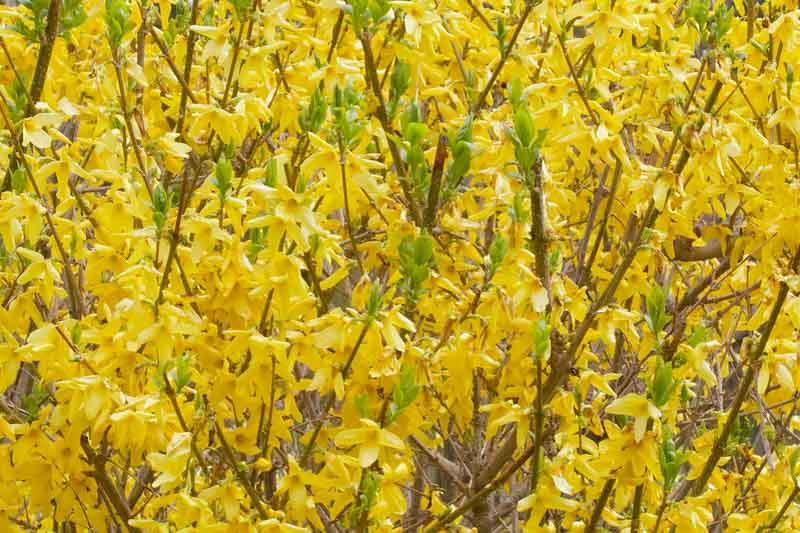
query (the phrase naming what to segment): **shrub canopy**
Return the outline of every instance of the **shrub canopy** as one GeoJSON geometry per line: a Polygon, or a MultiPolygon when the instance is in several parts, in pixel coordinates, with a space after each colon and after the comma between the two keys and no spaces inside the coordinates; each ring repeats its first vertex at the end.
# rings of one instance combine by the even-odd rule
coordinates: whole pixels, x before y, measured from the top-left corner
{"type": "Polygon", "coordinates": [[[800,300],[800,187],[797,4],[786,0],[678,1],[270,0],[30,0],[0,7],[0,171],[0,389],[0,530],[123,531],[483,531],[746,531],[799,529],[797,469],[800,300]]]}

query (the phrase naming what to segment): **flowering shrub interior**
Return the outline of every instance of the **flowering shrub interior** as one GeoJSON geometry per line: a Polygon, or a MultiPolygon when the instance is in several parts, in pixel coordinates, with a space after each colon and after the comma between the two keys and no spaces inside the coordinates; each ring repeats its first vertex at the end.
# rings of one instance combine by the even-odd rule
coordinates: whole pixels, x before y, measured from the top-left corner
{"type": "Polygon", "coordinates": [[[784,0],[411,0],[28,0],[0,5],[0,390],[0,530],[5,531],[517,531],[794,531],[800,528],[798,497],[800,273],[800,88],[794,86],[800,51],[797,3],[784,0]]]}

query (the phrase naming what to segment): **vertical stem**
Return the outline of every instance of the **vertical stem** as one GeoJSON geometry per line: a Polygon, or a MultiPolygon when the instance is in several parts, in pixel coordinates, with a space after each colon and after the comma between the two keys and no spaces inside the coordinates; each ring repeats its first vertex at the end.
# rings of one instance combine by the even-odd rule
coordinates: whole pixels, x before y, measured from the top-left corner
{"type": "Polygon", "coordinates": [[[537,394],[536,398],[535,431],[534,438],[535,438],[532,469],[532,475],[530,485],[530,495],[536,492],[541,469],[540,460],[542,446],[544,417],[542,394],[542,363],[540,358],[536,357],[537,394]]]}
{"type": "MultiPolygon", "coordinates": [[[[176,394],[170,383],[165,372],[163,378],[165,386],[165,392],[175,412],[182,430],[186,433],[192,433],[192,432],[185,420],[178,404],[176,394]]],[[[194,440],[194,435],[191,436],[191,450],[204,472],[208,480],[211,481],[209,466],[202,456],[194,440]]]]}
{"type": "Polygon", "coordinates": [[[534,6],[534,1],[526,1],[524,9],[520,19],[517,24],[508,45],[504,48],[503,53],[490,78],[486,85],[479,95],[472,107],[472,112],[476,113],[481,110],[484,105],[486,98],[494,85],[505,64],[510,56],[514,46],[528,17],[534,6]]]}
{"type": "MultiPolygon", "coordinates": [[[[645,486],[645,483],[641,483],[636,487],[634,495],[630,533],[638,533],[640,523],[640,519],[643,495],[645,486]]],[[[647,424],[647,431],[651,431],[653,427],[653,419],[649,418],[647,424]]]]}
{"type": "Polygon", "coordinates": [[[790,495],[785,502],[778,513],[772,521],[766,526],[762,526],[758,531],[765,530],[771,531],[776,529],[778,524],[781,520],[786,512],[795,500],[797,496],[800,491],[800,485],[795,485],[795,486],[790,495]]]}
{"type": "Polygon", "coordinates": [[[337,130],[337,135],[339,151],[339,159],[343,193],[344,201],[344,211],[346,227],[350,241],[350,247],[362,274],[364,273],[364,269],[354,235],[353,230],[350,210],[348,189],[346,175],[346,150],[341,132],[337,130]]]}
{"type": "Polygon", "coordinates": [[[616,481],[612,478],[606,481],[601,492],[600,496],[596,502],[590,520],[583,533],[594,533],[596,530],[601,518],[602,512],[610,496],[616,481]]]}
{"type": "Polygon", "coordinates": [[[145,159],[140,146],[134,132],[133,127],[130,110],[128,108],[127,101],[126,90],[122,74],[122,70],[120,62],[119,51],[115,48],[112,52],[112,61],[117,80],[119,95],[125,123],[137,161],[144,183],[150,199],[152,202],[153,196],[152,188],[149,181],[145,159]]]}
{"type": "Polygon", "coordinates": [[[387,141],[401,186],[408,205],[409,212],[414,222],[418,225],[422,225],[422,219],[405,172],[405,166],[398,146],[392,138],[392,130],[391,123],[387,114],[380,83],[377,76],[377,68],[371,45],[371,34],[366,31],[361,33],[359,37],[362,44],[365,60],[365,76],[378,102],[376,113],[387,137],[387,141]]]}
{"type": "MultiPolygon", "coordinates": [[[[750,363],[731,406],[723,427],[714,444],[710,455],[699,477],[690,485],[693,495],[698,496],[704,491],[705,487],[722,455],[730,433],[738,417],[742,406],[755,378],[759,362],[779,316],[790,289],[786,282],[781,282],[781,286],[769,318],[766,323],[759,328],[760,338],[755,350],[749,355],[750,363]]],[[[790,265],[790,271],[795,274],[800,264],[800,247],[796,250],[790,265]]],[[[682,499],[686,492],[676,499],[682,499]]]]}
{"type": "Polygon", "coordinates": [[[42,40],[38,56],[34,75],[29,93],[30,93],[26,115],[29,116],[33,114],[34,110],[34,106],[40,99],[43,91],[54,46],[58,33],[58,29],[60,16],[61,0],[51,0],[48,10],[47,17],[47,25],[42,40]]]}
{"type": "Polygon", "coordinates": [[[246,475],[244,471],[239,468],[232,450],[224,437],[219,421],[215,421],[215,425],[220,441],[222,445],[223,453],[230,466],[235,472],[240,482],[243,486],[248,494],[254,507],[255,507],[260,517],[265,520],[269,517],[253,485],[250,480],[246,475]]]}
{"type": "MultiPolygon", "coordinates": [[[[314,430],[307,446],[301,457],[300,464],[305,465],[313,451],[314,445],[318,437],[325,418],[330,410],[333,406],[336,394],[332,391],[328,396],[321,413],[315,425],[314,430]]],[[[364,324],[357,340],[353,347],[346,363],[342,370],[342,381],[346,380],[348,376],[356,355],[363,342],[371,324],[368,322],[364,324]]]]}
{"type": "Polygon", "coordinates": [[[424,227],[430,230],[434,223],[437,214],[444,164],[447,157],[447,137],[444,135],[440,135],[438,143],[432,172],[427,205],[423,221],[424,227]]]}
{"type": "Polygon", "coordinates": [[[333,29],[332,34],[331,41],[329,49],[327,56],[327,63],[330,64],[333,57],[334,52],[338,43],[340,33],[343,25],[344,17],[344,10],[340,10],[338,17],[333,29]]]}
{"type": "Polygon", "coordinates": [[[228,75],[222,100],[220,104],[220,108],[225,109],[232,84],[233,78],[235,74],[238,61],[238,57],[241,49],[241,43],[243,38],[245,26],[243,22],[241,22],[238,34],[234,46],[232,61],[228,75]]]}
{"type": "Polygon", "coordinates": [[[189,203],[191,192],[189,188],[187,172],[184,172],[177,214],[175,224],[172,233],[164,273],[161,279],[158,295],[155,304],[156,314],[158,314],[159,305],[163,302],[163,294],[168,282],[172,264],[176,256],[176,251],[180,237],[180,229],[183,215],[189,203]]]}
{"type": "Polygon", "coordinates": [[[528,184],[531,204],[532,222],[530,231],[531,243],[534,252],[536,264],[536,274],[550,296],[550,281],[548,247],[546,231],[546,209],[543,185],[543,160],[539,157],[532,168],[532,182],[528,184]]]}
{"type": "MultiPolygon", "coordinates": [[[[186,84],[182,89],[179,111],[178,121],[176,125],[176,131],[181,135],[185,119],[186,108],[189,95],[187,88],[190,82],[195,42],[198,35],[189,29],[188,34],[185,63],[184,68],[183,78],[186,84]]],[[[199,0],[193,0],[189,25],[191,26],[197,23],[199,4],[199,0]]]]}

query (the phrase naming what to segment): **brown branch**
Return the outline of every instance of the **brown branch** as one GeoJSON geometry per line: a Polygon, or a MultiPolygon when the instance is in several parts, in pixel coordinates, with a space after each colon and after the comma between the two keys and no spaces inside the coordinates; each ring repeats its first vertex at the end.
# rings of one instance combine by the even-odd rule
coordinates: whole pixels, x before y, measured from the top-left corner
{"type": "Polygon", "coordinates": [[[153,196],[152,188],[147,172],[146,162],[140,145],[134,133],[130,110],[128,109],[126,91],[122,73],[118,49],[112,49],[112,62],[116,76],[120,100],[122,108],[124,121],[129,135],[144,183],[150,199],[152,202],[153,196]]]}
{"type": "Polygon", "coordinates": [[[493,71],[489,80],[484,88],[479,95],[476,101],[471,108],[472,113],[476,114],[481,110],[484,105],[485,100],[494,85],[510,55],[520,34],[523,27],[535,4],[533,1],[526,1],[524,9],[520,19],[517,24],[508,45],[504,48],[500,60],[493,71]]]}
{"type": "MultiPolygon", "coordinates": [[[[187,85],[190,81],[193,61],[195,43],[198,35],[189,28],[188,32],[186,54],[184,69],[183,78],[187,85]]],[[[179,115],[175,130],[182,136],[182,132],[189,94],[182,86],[182,91],[179,109],[179,115]]],[[[197,23],[199,7],[199,1],[193,1],[192,6],[189,24],[190,28],[197,23]]]]}
{"type": "Polygon", "coordinates": [[[339,161],[343,195],[344,201],[344,214],[346,227],[350,241],[351,250],[358,265],[360,271],[363,275],[365,272],[356,241],[353,237],[354,233],[352,223],[346,172],[346,149],[344,145],[343,137],[341,131],[337,131],[337,136],[339,151],[339,161]]]}
{"type": "Polygon", "coordinates": [[[364,53],[365,75],[368,84],[377,100],[376,113],[386,136],[399,181],[408,205],[409,212],[413,220],[418,226],[422,224],[422,219],[405,172],[405,166],[398,147],[394,139],[395,136],[387,113],[385,103],[377,73],[377,68],[371,45],[372,36],[368,31],[364,31],[359,36],[364,53]]]}
{"type": "Polygon", "coordinates": [[[437,214],[444,164],[447,157],[447,137],[444,135],[440,135],[436,151],[431,177],[427,206],[423,223],[424,227],[430,230],[434,223],[437,214]]]}
{"type": "Polygon", "coordinates": [[[550,296],[550,278],[549,267],[548,238],[546,234],[546,210],[543,181],[543,161],[539,157],[532,168],[532,183],[529,183],[529,192],[531,204],[532,221],[530,231],[531,245],[535,256],[536,266],[536,273],[545,288],[550,296]]]}
{"type": "Polygon", "coordinates": [[[456,509],[450,512],[445,513],[436,518],[434,522],[423,531],[426,533],[432,533],[441,531],[448,524],[470,510],[482,501],[486,496],[500,487],[531,458],[537,449],[535,445],[531,445],[523,452],[521,456],[508,467],[506,471],[490,483],[486,485],[474,494],[464,503],[456,509]]]}
{"type": "Polygon", "coordinates": [[[183,176],[180,199],[174,227],[171,237],[169,250],[165,266],[165,270],[160,283],[158,295],[155,304],[156,316],[158,313],[159,306],[163,301],[164,291],[167,287],[172,265],[176,255],[178,243],[180,239],[180,229],[183,215],[189,203],[193,191],[189,191],[188,178],[188,172],[184,170],[183,176]]]}
{"type": "Polygon", "coordinates": [[[186,94],[192,103],[197,103],[196,97],[194,95],[183,76],[179,71],[164,41],[162,40],[153,26],[148,25],[147,28],[156,44],[161,51],[163,56],[166,60],[174,76],[175,76],[182,88],[182,92],[186,94]]]}
{"type": "Polygon", "coordinates": [[[486,17],[479,9],[475,4],[473,0],[466,0],[467,3],[472,10],[479,19],[486,27],[490,31],[494,31],[495,29],[490,22],[486,17]]]}
{"type": "Polygon", "coordinates": [[[563,36],[559,35],[558,40],[566,62],[568,66],[572,79],[575,84],[580,98],[593,124],[598,124],[599,122],[595,112],[590,105],[584,88],[580,82],[578,75],[570,58],[563,36]]]}
{"type": "Polygon", "coordinates": [[[102,492],[108,500],[108,502],[119,517],[129,532],[134,533],[139,533],[139,529],[128,524],[128,522],[131,517],[131,511],[127,500],[117,489],[105,469],[105,465],[106,459],[102,453],[97,453],[92,447],[86,434],[82,434],[80,440],[80,444],[87,458],[87,462],[92,466],[94,470],[92,474],[102,492]]]}
{"type": "MultiPolygon", "coordinates": [[[[759,329],[760,336],[759,341],[752,353],[748,354],[750,361],[745,375],[741,382],[733,401],[722,429],[713,445],[711,453],[700,475],[694,480],[685,484],[678,492],[676,500],[681,500],[691,489],[692,495],[699,496],[704,491],[706,485],[723,454],[730,433],[738,417],[743,403],[749,393],[757,372],[760,360],[779,316],[790,289],[788,285],[782,281],[779,292],[768,319],[759,329]]],[[[800,249],[798,247],[790,263],[790,271],[796,273],[800,264],[800,249]]]]}
{"type": "Polygon", "coordinates": [[[595,219],[599,210],[602,199],[608,192],[605,185],[608,174],[610,170],[610,166],[606,165],[594,192],[582,238],[579,242],[574,261],[574,267],[575,269],[574,278],[577,283],[582,276],[583,262],[587,251],[592,230],[593,230],[595,219]]]}
{"type": "Polygon", "coordinates": [[[600,496],[596,502],[589,522],[585,528],[584,533],[594,533],[596,530],[602,515],[602,512],[612,492],[615,482],[615,478],[610,478],[605,483],[601,492],[600,496]]]}
{"type": "Polygon", "coordinates": [[[38,56],[33,79],[29,93],[30,97],[27,108],[26,116],[32,115],[34,111],[34,107],[41,97],[45,84],[53,50],[58,33],[58,29],[60,18],[61,0],[51,0],[48,10],[47,17],[47,25],[42,40],[38,56]]]}
{"type": "Polygon", "coordinates": [[[790,495],[785,502],[778,513],[772,521],[766,526],[762,526],[757,530],[760,531],[765,530],[772,531],[776,529],[778,524],[781,520],[786,512],[789,508],[794,502],[800,492],[800,485],[795,484],[795,485],[790,495]]]}
{"type": "Polygon", "coordinates": [[[723,257],[723,253],[722,246],[719,239],[714,239],[705,245],[694,247],[691,243],[692,239],[682,236],[676,237],[673,244],[675,253],[674,260],[687,262],[698,261],[703,261],[711,259],[718,259],[723,257]]]}
{"type": "Polygon", "coordinates": [[[236,40],[234,44],[233,55],[222,99],[219,108],[224,109],[227,103],[233,79],[237,66],[239,54],[241,50],[241,43],[243,38],[245,25],[241,22],[239,30],[236,40]]]}
{"type": "Polygon", "coordinates": [[[425,445],[420,442],[416,436],[411,435],[410,439],[413,444],[426,456],[443,472],[455,483],[464,494],[468,493],[469,488],[464,482],[459,473],[459,468],[457,464],[444,457],[435,451],[428,449],[425,445]]]}
{"type": "Polygon", "coordinates": [[[4,98],[0,98],[3,105],[0,105],[0,112],[12,138],[12,142],[18,158],[22,163],[28,178],[43,207],[45,218],[63,263],[64,267],[67,289],[71,301],[70,312],[73,318],[80,319],[84,313],[76,279],[71,269],[71,259],[67,252],[59,235],[49,209],[47,201],[36,181],[34,175],[20,143],[19,135],[12,123],[7,110],[7,103],[4,98]]]}
{"type": "MultiPolygon", "coordinates": [[[[166,371],[163,375],[163,380],[165,385],[164,390],[175,412],[182,430],[183,432],[192,434],[192,432],[185,420],[178,404],[176,394],[169,381],[166,371]]],[[[211,476],[209,467],[196,444],[193,435],[191,438],[191,450],[206,475],[207,479],[211,480],[211,476]]]]}
{"type": "Polygon", "coordinates": [[[328,52],[327,57],[327,63],[330,64],[339,41],[339,37],[344,20],[344,10],[340,10],[338,15],[337,20],[332,31],[331,41],[328,52]]]}
{"type": "MultiPolygon", "coordinates": [[[[305,449],[301,457],[300,464],[302,465],[306,464],[312,454],[315,443],[318,437],[325,418],[333,406],[336,396],[334,392],[330,392],[328,396],[321,413],[316,422],[314,430],[308,444],[305,449]]],[[[368,321],[363,326],[356,342],[353,347],[346,363],[341,372],[343,382],[347,379],[354,360],[360,348],[371,325],[368,321]]]]}
{"type": "Polygon", "coordinates": [[[229,465],[235,472],[240,482],[244,487],[253,504],[262,520],[266,520],[268,516],[267,512],[252,483],[243,470],[239,468],[232,450],[224,437],[223,431],[218,420],[215,420],[215,425],[219,439],[222,445],[223,453],[229,465]]]}

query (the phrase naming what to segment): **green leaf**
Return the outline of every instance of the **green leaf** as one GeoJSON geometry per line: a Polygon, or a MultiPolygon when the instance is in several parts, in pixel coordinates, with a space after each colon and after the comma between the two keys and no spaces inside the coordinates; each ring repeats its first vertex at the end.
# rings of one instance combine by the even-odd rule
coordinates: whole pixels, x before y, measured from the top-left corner
{"type": "Polygon", "coordinates": [[[672,367],[671,363],[665,363],[659,355],[657,362],[656,369],[651,388],[651,396],[656,407],[661,407],[667,403],[675,386],[672,375],[672,367]]]}
{"type": "Polygon", "coordinates": [[[668,323],[671,317],[666,312],[666,296],[664,290],[658,285],[653,285],[646,299],[647,314],[645,319],[653,334],[658,338],[662,331],[664,326],[668,323]]]}
{"type": "Polygon", "coordinates": [[[70,31],[84,23],[87,19],[87,14],[82,5],[81,0],[64,0],[60,22],[60,35],[68,35],[70,31]]]}
{"type": "Polygon", "coordinates": [[[303,109],[298,119],[298,123],[304,132],[312,132],[316,133],[320,129],[326,118],[327,114],[327,103],[322,94],[321,85],[318,85],[312,94],[308,106],[303,109]]]}
{"type": "Polygon", "coordinates": [[[508,85],[508,99],[512,106],[512,109],[516,110],[523,102],[523,92],[521,82],[519,78],[515,77],[508,85]]]}
{"type": "Polygon", "coordinates": [[[692,332],[687,342],[692,348],[696,347],[700,344],[707,341],[709,337],[709,331],[705,326],[701,325],[697,325],[692,332]]]}
{"type": "Polygon", "coordinates": [[[427,266],[431,261],[433,257],[433,239],[426,234],[423,234],[418,237],[414,243],[414,260],[417,265],[423,265],[427,266]]]}
{"type": "Polygon", "coordinates": [[[423,123],[417,122],[413,122],[407,124],[404,130],[404,137],[407,142],[412,145],[420,145],[425,139],[428,133],[428,127],[423,123]]]}
{"type": "Polygon", "coordinates": [[[404,365],[401,370],[400,378],[392,393],[392,400],[388,408],[386,421],[386,425],[393,423],[402,413],[416,398],[421,387],[416,383],[416,373],[413,367],[404,365]]]}
{"type": "Polygon", "coordinates": [[[27,186],[27,176],[23,169],[18,166],[11,175],[11,182],[12,188],[15,192],[20,193],[24,192],[27,186]]]}
{"type": "Polygon", "coordinates": [[[80,322],[76,321],[73,325],[70,331],[70,335],[72,343],[77,346],[80,344],[81,337],[82,335],[82,331],[80,322]]]}
{"type": "Polygon", "coordinates": [[[536,358],[541,360],[548,354],[550,347],[550,327],[544,318],[534,321],[533,332],[533,342],[534,354],[536,358]]]}
{"type": "Polygon", "coordinates": [[[180,392],[182,388],[190,382],[191,378],[191,357],[187,354],[185,354],[178,358],[176,362],[175,385],[176,392],[180,392]]]}
{"type": "Polygon", "coordinates": [[[366,320],[370,323],[376,320],[382,304],[383,294],[380,285],[376,284],[372,284],[369,295],[366,308],[366,320]]]}
{"type": "Polygon", "coordinates": [[[370,418],[369,408],[368,406],[369,400],[369,396],[367,393],[363,393],[355,397],[354,402],[361,418],[370,418]]]}
{"type": "Polygon", "coordinates": [[[105,17],[107,38],[112,49],[116,49],[121,45],[122,39],[129,27],[130,21],[130,8],[128,4],[125,0],[106,0],[106,10],[105,17]]]}
{"type": "Polygon", "coordinates": [[[490,266],[490,277],[494,275],[502,262],[502,261],[507,253],[509,247],[508,242],[502,235],[498,235],[492,243],[489,250],[490,266]]]}
{"type": "Polygon", "coordinates": [[[523,147],[527,147],[531,146],[535,138],[535,130],[532,117],[527,109],[521,106],[516,111],[514,115],[514,124],[516,136],[523,147]]]}
{"type": "Polygon", "coordinates": [[[215,169],[215,180],[214,182],[217,187],[219,196],[223,202],[232,187],[233,175],[233,168],[231,163],[224,153],[220,155],[220,156],[215,169]]]}
{"type": "Polygon", "coordinates": [[[265,166],[264,184],[269,187],[275,188],[277,182],[277,160],[274,158],[270,158],[265,166]]]}

